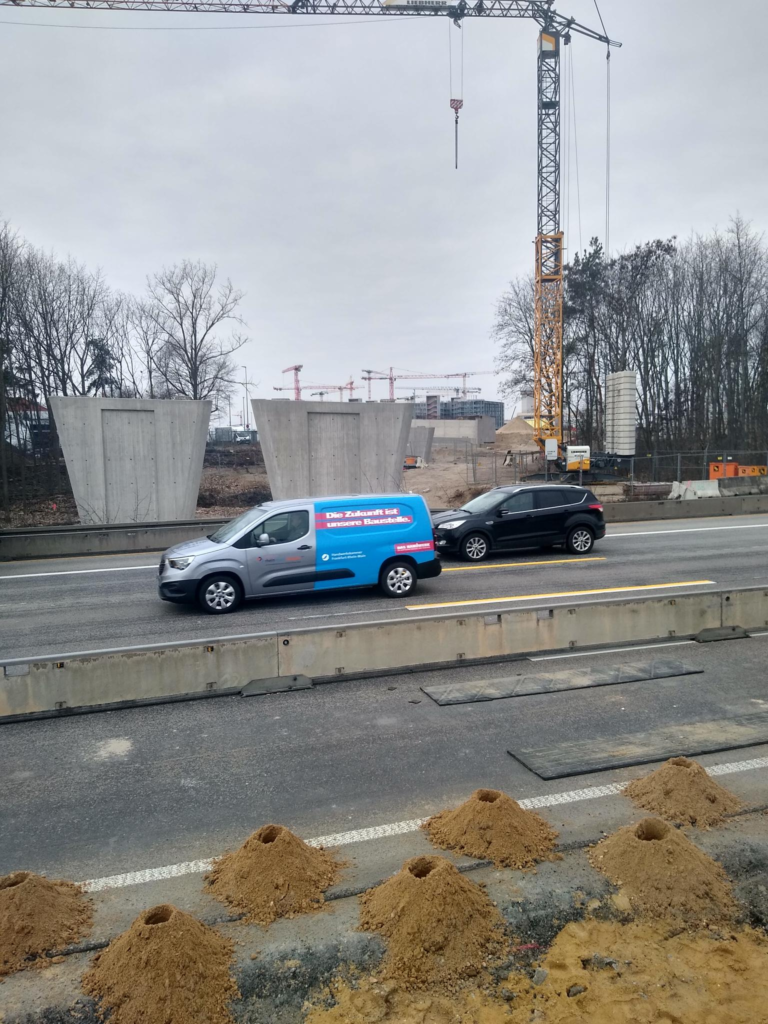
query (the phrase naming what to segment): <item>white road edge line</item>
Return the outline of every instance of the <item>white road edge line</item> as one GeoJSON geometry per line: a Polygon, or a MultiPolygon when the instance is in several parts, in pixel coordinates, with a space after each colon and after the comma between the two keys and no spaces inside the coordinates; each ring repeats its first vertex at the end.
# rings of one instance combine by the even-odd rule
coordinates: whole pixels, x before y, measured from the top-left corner
{"type": "Polygon", "coordinates": [[[10,575],[0,575],[0,581],[14,579],[24,579],[66,575],[87,574],[126,571],[147,570],[157,570],[157,564],[149,565],[121,567],[112,567],[76,570],[69,570],[35,573],[30,573],[10,575]]]}
{"type": "MultiPolygon", "coordinates": [[[[87,880],[81,884],[87,892],[96,892],[206,872],[212,868],[213,858],[180,863],[87,880]]],[[[427,819],[418,818],[388,824],[312,838],[305,841],[312,846],[334,847],[416,832],[427,819]]],[[[521,799],[519,803],[522,808],[530,810],[563,805],[581,801],[598,799],[620,794],[627,783],[611,783],[576,790],[542,796],[521,799]]],[[[712,777],[768,767],[768,757],[710,766],[706,770],[712,777]]]]}
{"type": "Polygon", "coordinates": [[[729,525],[713,527],[706,527],[684,528],[665,530],[655,530],[631,532],[607,532],[605,537],[601,540],[610,540],[624,537],[647,536],[653,536],[667,534],[676,534],[682,532],[710,532],[726,530],[748,529],[755,528],[768,528],[768,524],[761,523],[759,524],[749,524],[729,525]]]}
{"type": "Polygon", "coordinates": [[[530,656],[526,659],[533,662],[583,657],[591,657],[601,654],[626,653],[631,651],[687,645],[697,643],[693,640],[685,640],[683,641],[677,641],[638,645],[608,649],[600,649],[584,652],[571,652],[563,654],[540,656],[530,656]]]}

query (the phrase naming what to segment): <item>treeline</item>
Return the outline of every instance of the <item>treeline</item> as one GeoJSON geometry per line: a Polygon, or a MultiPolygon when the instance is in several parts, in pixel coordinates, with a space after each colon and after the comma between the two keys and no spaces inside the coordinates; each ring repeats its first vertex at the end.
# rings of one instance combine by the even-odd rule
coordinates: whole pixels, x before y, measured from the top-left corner
{"type": "Polygon", "coordinates": [[[0,222],[0,507],[9,507],[9,464],[23,474],[26,463],[42,454],[40,424],[50,395],[166,398],[173,399],[224,399],[236,379],[232,355],[244,342],[239,305],[243,295],[228,281],[217,281],[217,267],[187,260],[149,275],[145,292],[137,297],[113,290],[100,272],[88,269],[71,258],[61,259],[29,244],[9,224],[0,222]]]}
{"type": "MultiPolygon", "coordinates": [[[[564,318],[564,426],[574,428],[577,439],[600,450],[604,443],[605,376],[618,370],[635,369],[638,377],[638,451],[758,450],[768,447],[768,246],[745,222],[737,217],[726,232],[694,237],[682,244],[675,239],[649,242],[609,259],[596,239],[566,267],[564,318]]],[[[498,363],[508,395],[533,390],[533,281],[518,278],[499,300],[493,333],[500,345],[498,363]]]]}

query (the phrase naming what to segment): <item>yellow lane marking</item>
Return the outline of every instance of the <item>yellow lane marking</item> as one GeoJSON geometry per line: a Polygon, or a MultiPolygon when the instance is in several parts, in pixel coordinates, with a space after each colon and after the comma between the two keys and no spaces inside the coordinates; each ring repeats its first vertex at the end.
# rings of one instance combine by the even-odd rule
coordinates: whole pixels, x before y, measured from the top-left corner
{"type": "Polygon", "coordinates": [[[627,592],[632,592],[704,585],[713,585],[716,581],[706,580],[695,580],[663,583],[657,584],[607,588],[562,592],[463,600],[437,603],[430,603],[405,606],[407,610],[419,610],[452,607],[490,604],[531,600],[543,600],[627,592]]]}
{"type": "Polygon", "coordinates": [[[444,567],[441,572],[472,571],[486,569],[515,568],[521,568],[532,566],[556,565],[587,562],[606,561],[606,556],[596,557],[583,557],[579,556],[574,558],[510,563],[489,563],[481,565],[476,565],[452,567],[444,567]]]}

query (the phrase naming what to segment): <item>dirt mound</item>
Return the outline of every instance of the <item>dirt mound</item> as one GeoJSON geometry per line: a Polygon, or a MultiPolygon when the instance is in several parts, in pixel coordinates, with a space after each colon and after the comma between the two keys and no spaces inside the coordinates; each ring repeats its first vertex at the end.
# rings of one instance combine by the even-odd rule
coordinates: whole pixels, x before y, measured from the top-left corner
{"type": "Polygon", "coordinates": [[[533,438],[534,430],[523,417],[518,416],[513,418],[496,431],[496,439],[495,444],[496,448],[503,448],[518,452],[535,452],[540,450],[533,438]]]}
{"type": "Polygon", "coordinates": [[[637,824],[624,827],[590,850],[589,859],[593,866],[622,888],[635,910],[653,917],[681,919],[693,926],[732,919],[736,909],[729,882],[722,868],[693,844],[685,835],[660,819],[647,818],[637,824]]]}
{"type": "Polygon", "coordinates": [[[125,932],[111,942],[108,948],[94,958],[93,965],[83,978],[83,991],[100,1001],[99,1012],[113,1024],[227,1024],[231,1019],[228,1009],[228,1002],[240,994],[229,972],[234,944],[200,921],[170,905],[159,905],[142,913],[125,932]]]}
{"type": "Polygon", "coordinates": [[[518,803],[506,794],[495,790],[480,789],[474,792],[470,798],[454,810],[446,810],[430,818],[424,826],[432,842],[438,847],[481,859],[492,860],[496,865],[519,869],[529,867],[548,856],[558,835],[539,815],[522,809],[518,803]]]}
{"type": "Polygon", "coordinates": [[[387,976],[402,981],[406,986],[440,983],[450,990],[463,979],[477,976],[504,946],[503,922],[499,912],[482,889],[462,875],[453,864],[441,857],[428,856],[409,859],[397,874],[361,897],[361,926],[364,930],[380,932],[388,941],[384,968],[387,976]]]}
{"type": "Polygon", "coordinates": [[[278,825],[266,825],[250,836],[239,849],[218,859],[206,879],[208,887],[216,898],[245,913],[247,922],[268,925],[281,917],[291,917],[316,910],[324,903],[323,892],[335,882],[342,865],[324,850],[311,847],[285,827],[278,825]]]}
{"type": "Polygon", "coordinates": [[[699,763],[684,757],[676,757],[669,760],[658,769],[646,776],[629,783],[624,792],[635,804],[664,818],[676,822],[706,827],[720,822],[725,815],[738,811],[742,806],[741,801],[711,778],[699,763]]]}
{"type": "Polygon", "coordinates": [[[79,886],[67,881],[53,881],[29,872],[20,871],[0,877],[0,977],[31,965],[36,957],[50,950],[63,948],[76,942],[90,930],[92,919],[91,903],[79,886]]]}
{"type": "MultiPolygon", "coordinates": [[[[588,920],[568,924],[558,935],[533,982],[517,973],[499,987],[516,996],[511,1003],[513,1020],[539,1020],[548,1024],[653,1024],[663,1021],[690,1024],[755,1024],[765,1020],[768,995],[768,941],[764,935],[749,929],[720,936],[708,931],[696,933],[673,931],[659,922],[634,922],[627,925],[604,921],[588,920]]],[[[494,1024],[511,1018],[479,1018],[485,1024],[494,1024]]],[[[325,1024],[320,1018],[312,1024],[325,1024]]]]}

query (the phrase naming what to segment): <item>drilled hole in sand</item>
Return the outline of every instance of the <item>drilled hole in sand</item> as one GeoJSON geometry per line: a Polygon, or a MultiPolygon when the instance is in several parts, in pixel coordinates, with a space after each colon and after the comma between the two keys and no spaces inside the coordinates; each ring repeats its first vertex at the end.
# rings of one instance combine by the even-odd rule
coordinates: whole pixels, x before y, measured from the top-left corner
{"type": "Polygon", "coordinates": [[[673,765],[682,767],[689,768],[693,767],[694,762],[687,758],[682,756],[670,759],[669,763],[673,765]]]}
{"type": "Polygon", "coordinates": [[[635,834],[638,839],[645,841],[655,841],[662,840],[668,834],[669,826],[659,819],[648,818],[640,822],[635,829],[635,834]]]}
{"type": "Polygon", "coordinates": [[[409,871],[415,878],[425,878],[435,869],[436,865],[435,861],[429,858],[423,857],[415,860],[409,866],[409,871]]]}
{"type": "Polygon", "coordinates": [[[258,836],[258,840],[263,844],[270,844],[275,842],[282,830],[280,826],[269,825],[259,831],[258,836]]]}
{"type": "Polygon", "coordinates": [[[30,872],[18,871],[0,878],[0,890],[12,888],[21,884],[30,877],[30,872]]]}
{"type": "Polygon", "coordinates": [[[146,912],[144,918],[145,925],[155,925],[164,923],[170,920],[174,908],[168,905],[160,905],[146,912]]]}
{"type": "Polygon", "coordinates": [[[477,798],[480,802],[493,803],[499,799],[501,795],[500,791],[488,790],[479,790],[477,793],[477,798]]]}

